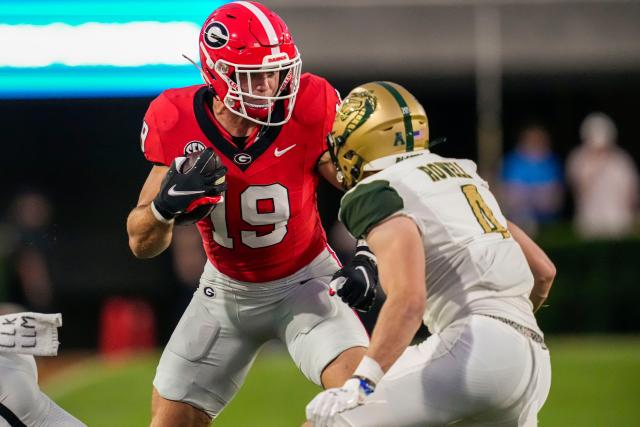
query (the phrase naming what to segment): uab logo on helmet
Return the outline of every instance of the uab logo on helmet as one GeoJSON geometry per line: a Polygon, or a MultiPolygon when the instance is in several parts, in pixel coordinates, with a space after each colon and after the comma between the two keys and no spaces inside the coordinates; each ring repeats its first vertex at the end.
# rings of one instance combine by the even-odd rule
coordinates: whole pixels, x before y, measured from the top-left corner
{"type": "Polygon", "coordinates": [[[340,137],[343,141],[347,139],[351,133],[352,133],[367,121],[367,120],[375,110],[377,106],[377,98],[369,91],[364,90],[353,94],[342,104],[338,114],[341,121],[345,122],[348,120],[343,133],[340,137]]]}
{"type": "Polygon", "coordinates": [[[228,43],[229,39],[229,34],[228,30],[225,25],[220,22],[214,21],[207,26],[204,32],[204,40],[207,45],[208,46],[213,49],[218,49],[224,47],[228,43]]]}

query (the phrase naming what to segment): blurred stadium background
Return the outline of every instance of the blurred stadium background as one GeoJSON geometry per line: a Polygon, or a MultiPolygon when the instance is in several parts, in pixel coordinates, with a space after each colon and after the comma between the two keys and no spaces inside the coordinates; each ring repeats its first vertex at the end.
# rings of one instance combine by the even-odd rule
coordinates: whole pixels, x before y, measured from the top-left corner
{"type": "MultiPolygon", "coordinates": [[[[640,97],[640,2],[618,0],[277,0],[264,2],[283,16],[301,49],[304,70],[326,76],[344,95],[356,84],[371,80],[391,80],[405,85],[423,104],[429,114],[432,138],[447,137],[447,142],[434,148],[439,155],[476,159],[488,180],[558,265],[558,276],[547,307],[539,312],[538,319],[549,338],[554,374],[551,395],[541,415],[541,426],[638,426],[640,390],[640,285],[637,169],[615,163],[597,166],[593,186],[606,176],[612,193],[623,187],[633,189],[625,198],[633,218],[622,231],[590,235],[573,223],[584,187],[567,179],[566,160],[581,143],[580,126],[585,117],[596,110],[606,113],[617,125],[617,144],[637,165],[640,160],[640,131],[637,108],[640,97]],[[535,168],[526,177],[508,175],[509,153],[518,153],[523,128],[533,123],[544,129],[558,166],[546,175],[535,168]],[[523,212],[514,207],[510,188],[521,194],[542,183],[547,208],[523,212]]],[[[129,252],[124,223],[150,167],[139,150],[140,125],[148,103],[164,88],[199,83],[199,74],[180,55],[197,58],[197,33],[204,18],[222,2],[193,0],[4,0],[0,4],[0,119],[4,149],[0,201],[0,301],[19,303],[33,310],[63,312],[60,357],[39,360],[42,386],[61,405],[91,426],[138,426],[148,424],[149,392],[157,358],[195,286],[203,258],[189,229],[179,233],[172,250],[153,260],[138,261],[129,252]]],[[[281,348],[269,345],[258,360],[241,393],[216,424],[222,426],[294,426],[302,420],[304,404],[317,392],[296,370],[281,348]]],[[[333,225],[340,194],[322,183],[319,200],[323,220],[338,248],[345,238],[333,225]]],[[[376,315],[364,319],[371,327],[376,315]]]]}

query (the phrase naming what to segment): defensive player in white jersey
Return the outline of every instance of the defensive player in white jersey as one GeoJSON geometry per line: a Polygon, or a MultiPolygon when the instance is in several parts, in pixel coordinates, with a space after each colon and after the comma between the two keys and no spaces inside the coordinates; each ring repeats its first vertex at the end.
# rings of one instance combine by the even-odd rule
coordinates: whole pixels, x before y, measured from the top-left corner
{"type": "Polygon", "coordinates": [[[0,308],[0,427],[8,426],[13,427],[87,427],[83,423],[62,409],[39,389],[37,367],[33,356],[56,356],[58,347],[57,329],[61,324],[61,315],[24,312],[17,312],[16,307],[8,304],[2,304],[0,308]]]}
{"type": "Polygon", "coordinates": [[[372,82],[354,89],[344,101],[332,129],[332,151],[345,187],[352,189],[342,198],[339,218],[357,238],[365,238],[378,260],[380,282],[387,295],[371,338],[370,347],[354,375],[342,387],[321,392],[307,407],[307,418],[316,426],[386,427],[463,425],[486,426],[536,426],[538,412],[548,396],[551,372],[549,354],[534,314],[547,297],[556,269],[544,252],[517,227],[505,219],[486,182],[476,172],[476,166],[471,160],[447,159],[428,151],[428,123],[424,109],[404,87],[388,82],[372,82]],[[432,334],[424,343],[409,346],[422,319],[432,334]]]}

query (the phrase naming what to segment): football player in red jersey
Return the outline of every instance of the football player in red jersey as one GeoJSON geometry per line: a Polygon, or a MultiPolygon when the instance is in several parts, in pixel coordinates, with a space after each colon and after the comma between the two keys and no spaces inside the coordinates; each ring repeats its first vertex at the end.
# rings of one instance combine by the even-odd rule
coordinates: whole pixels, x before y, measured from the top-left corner
{"type": "Polygon", "coordinates": [[[349,294],[338,294],[354,308],[365,309],[372,303],[378,275],[368,249],[360,247],[351,264],[340,269],[322,228],[316,204],[316,188],[320,175],[339,187],[326,142],[339,102],[337,92],[326,80],[311,74],[301,75],[301,57],[283,20],[260,3],[239,1],[217,8],[204,23],[199,38],[201,69],[205,84],[165,91],[151,103],[144,120],[140,143],[146,158],[154,164],[126,224],[132,252],[141,259],[156,256],[170,245],[175,219],[200,200],[222,200],[209,215],[197,223],[208,259],[198,288],[163,353],[155,376],[152,404],[152,426],[207,426],[237,393],[260,347],[270,339],[282,340],[299,369],[308,379],[326,388],[342,385],[359,363],[369,342],[365,330],[353,310],[328,293],[330,282],[348,285],[349,294]],[[179,170],[183,155],[204,150],[189,172],[179,170]],[[203,173],[215,161],[213,173],[203,173]]]}

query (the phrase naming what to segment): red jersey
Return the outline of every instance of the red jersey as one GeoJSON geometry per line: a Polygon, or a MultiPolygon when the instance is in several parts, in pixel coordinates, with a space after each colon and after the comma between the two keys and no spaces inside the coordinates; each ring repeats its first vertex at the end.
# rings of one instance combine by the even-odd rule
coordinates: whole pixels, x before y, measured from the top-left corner
{"type": "MultiPolygon", "coordinates": [[[[250,282],[265,282],[279,279],[292,274],[311,262],[327,245],[326,236],[321,224],[316,201],[316,188],[318,183],[317,162],[327,149],[326,138],[331,129],[339,100],[336,90],[324,79],[308,73],[302,76],[293,115],[287,123],[281,126],[261,127],[252,143],[241,149],[229,140],[229,135],[214,122],[209,107],[212,95],[206,86],[200,85],[165,91],[152,102],[145,116],[142,133],[142,149],[146,158],[157,164],[170,165],[174,158],[211,146],[228,169],[226,191],[223,204],[217,206],[211,216],[200,221],[198,226],[208,258],[219,271],[234,279],[250,282]]],[[[272,113],[279,121],[284,113],[284,105],[278,105],[272,113]]]]}

